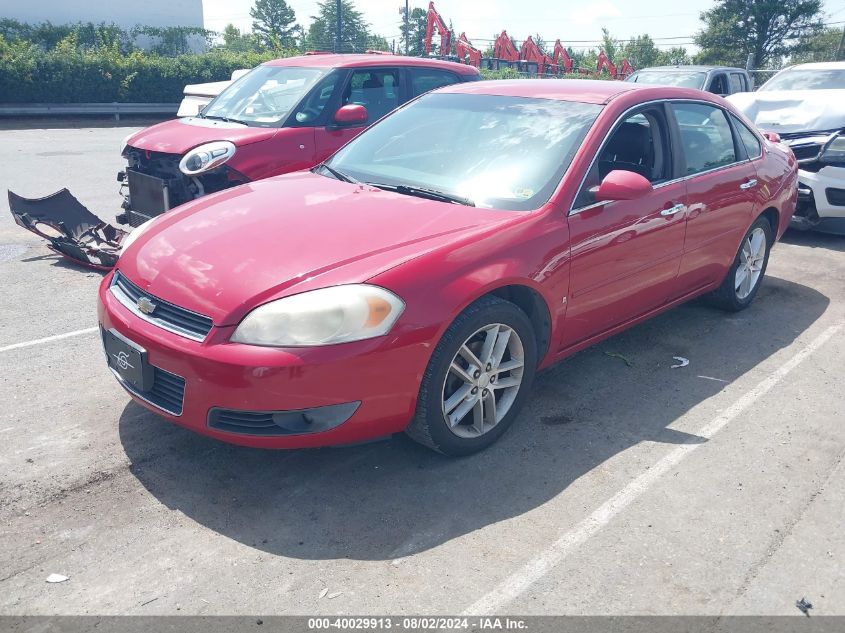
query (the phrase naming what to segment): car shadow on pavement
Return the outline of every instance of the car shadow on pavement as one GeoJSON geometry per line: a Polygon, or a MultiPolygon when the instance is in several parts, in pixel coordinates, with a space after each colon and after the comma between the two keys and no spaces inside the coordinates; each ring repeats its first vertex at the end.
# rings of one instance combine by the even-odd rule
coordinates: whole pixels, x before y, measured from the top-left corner
{"type": "Polygon", "coordinates": [[[840,252],[845,252],[845,236],[811,231],[800,231],[792,229],[786,232],[781,239],[782,242],[789,244],[813,248],[820,248],[840,252]]]}
{"type": "MultiPolygon", "coordinates": [[[[679,418],[788,345],[824,313],[829,298],[805,286],[769,276],[751,309],[729,315],[697,301],[673,310],[584,351],[538,376],[529,402],[509,432],[487,451],[463,459],[450,459],[431,452],[400,435],[390,440],[347,448],[292,451],[266,451],[233,446],[189,432],[131,403],[123,411],[118,430],[134,475],[160,502],[226,537],[270,553],[303,559],[389,560],[413,554],[537,508],[616,455],[643,442],[674,444],[706,441],[702,438],[668,428],[679,418]],[[673,356],[688,358],[689,366],[672,370],[673,356]]],[[[718,412],[704,411],[702,425],[718,412]]]]}

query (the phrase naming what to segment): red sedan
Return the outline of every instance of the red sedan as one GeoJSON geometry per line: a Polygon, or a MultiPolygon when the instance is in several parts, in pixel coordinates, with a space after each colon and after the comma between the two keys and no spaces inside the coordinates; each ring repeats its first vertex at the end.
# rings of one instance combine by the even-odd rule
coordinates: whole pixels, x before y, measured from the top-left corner
{"type": "Polygon", "coordinates": [[[251,183],[196,200],[137,229],[99,293],[99,318],[110,368],[135,401],[188,428],[226,441],[257,447],[289,448],[344,444],[403,431],[431,448],[454,456],[484,449],[506,431],[529,395],[535,372],[621,330],[697,296],[707,294],[727,310],[742,310],[754,300],[766,269],[770,249],[786,228],[796,205],[798,171],[791,151],[764,138],[722,98],[695,90],[601,81],[528,80],[461,84],[427,94],[386,117],[313,170],[251,183]]]}

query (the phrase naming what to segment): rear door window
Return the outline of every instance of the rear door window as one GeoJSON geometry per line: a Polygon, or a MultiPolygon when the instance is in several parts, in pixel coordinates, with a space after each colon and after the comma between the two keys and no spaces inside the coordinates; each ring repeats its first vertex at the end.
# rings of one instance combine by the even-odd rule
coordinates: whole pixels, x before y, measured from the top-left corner
{"type": "Polygon", "coordinates": [[[725,166],[737,162],[737,157],[732,130],[724,111],[717,107],[701,103],[679,102],[671,106],[679,127],[681,144],[684,152],[686,163],[686,175],[691,175],[725,166]]]}
{"type": "Polygon", "coordinates": [[[447,71],[437,69],[417,68],[411,68],[409,71],[411,79],[411,90],[413,98],[420,95],[443,86],[454,84],[459,82],[459,77],[454,73],[447,71]]]}
{"type": "Polygon", "coordinates": [[[744,147],[748,158],[753,159],[758,158],[762,153],[762,144],[756,135],[736,117],[732,116],[734,126],[740,138],[741,143],[744,147]]]}

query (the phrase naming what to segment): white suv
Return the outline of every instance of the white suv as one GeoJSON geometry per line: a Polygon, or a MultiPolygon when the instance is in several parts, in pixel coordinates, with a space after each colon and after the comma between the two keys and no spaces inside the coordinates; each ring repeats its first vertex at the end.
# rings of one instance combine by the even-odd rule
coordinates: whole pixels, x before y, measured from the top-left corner
{"type": "Polygon", "coordinates": [[[763,130],[776,132],[786,144],[790,146],[799,162],[799,202],[792,224],[793,228],[812,229],[845,235],[845,62],[801,64],[784,69],[769,80],[756,92],[731,95],[728,99],[763,130]]]}

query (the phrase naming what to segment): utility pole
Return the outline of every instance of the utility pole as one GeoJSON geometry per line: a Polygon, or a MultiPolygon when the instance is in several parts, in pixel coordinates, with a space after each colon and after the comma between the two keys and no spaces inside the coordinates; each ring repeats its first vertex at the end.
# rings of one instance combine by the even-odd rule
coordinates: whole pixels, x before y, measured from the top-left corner
{"type": "Polygon", "coordinates": [[[836,54],[835,61],[841,61],[845,56],[845,28],[843,28],[843,32],[836,54]]]}
{"type": "Polygon", "coordinates": [[[405,0],[404,24],[405,26],[405,56],[409,55],[409,0],[405,0]]]}
{"type": "Polygon", "coordinates": [[[335,45],[335,53],[342,53],[342,0],[336,0],[336,22],[335,45]]]}

